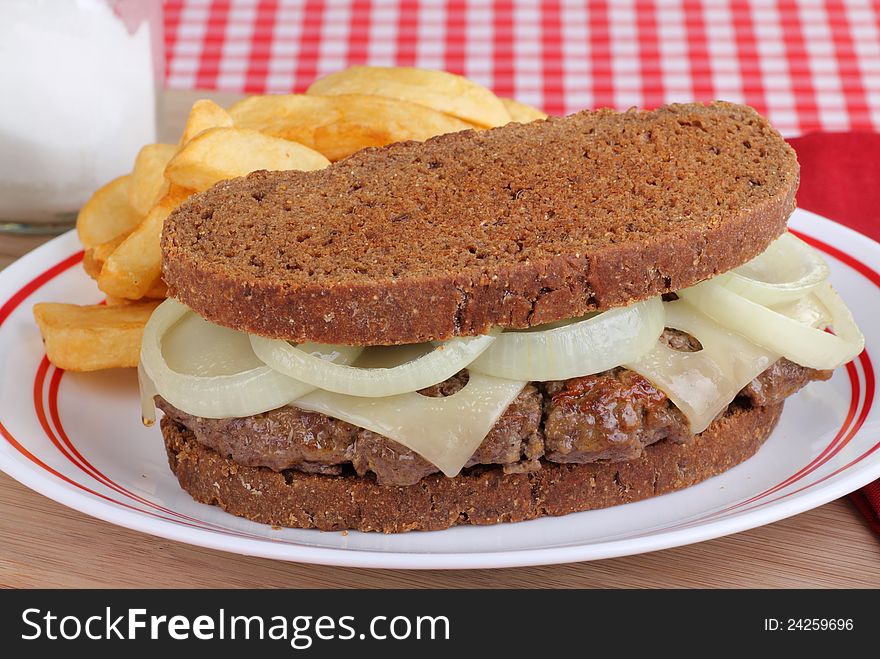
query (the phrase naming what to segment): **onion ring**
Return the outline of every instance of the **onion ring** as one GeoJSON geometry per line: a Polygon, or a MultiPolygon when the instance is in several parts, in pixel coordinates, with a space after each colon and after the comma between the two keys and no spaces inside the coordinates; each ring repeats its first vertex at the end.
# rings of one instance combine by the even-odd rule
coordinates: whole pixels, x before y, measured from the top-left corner
{"type": "Polygon", "coordinates": [[[657,297],[625,307],[618,308],[551,327],[539,326],[527,331],[510,331],[502,333],[492,345],[469,366],[469,370],[511,380],[534,381],[562,380],[601,372],[637,358],[652,348],[664,330],[664,310],[661,298],[657,297]]]}
{"type": "Polygon", "coordinates": [[[817,369],[833,369],[849,361],[859,354],[864,348],[864,336],[856,325],[849,310],[828,282],[811,291],[830,313],[834,334],[807,325],[744,297],[711,280],[678,292],[679,297],[688,301],[717,322],[757,344],[805,367],[817,369]]]}
{"type": "Polygon", "coordinates": [[[829,274],[829,268],[820,255],[808,245],[793,235],[785,232],[762,253],[745,264],[731,271],[725,280],[725,286],[740,295],[762,305],[773,305],[800,298],[813,290],[826,281],[829,274]]]}
{"type": "MultiPolygon", "coordinates": [[[[372,398],[390,396],[415,391],[442,382],[466,367],[495,341],[495,336],[457,337],[444,342],[422,356],[386,367],[368,368],[331,363],[313,355],[314,344],[292,345],[286,341],[250,335],[253,352],[268,366],[287,376],[321,389],[342,394],[372,398]]],[[[408,357],[412,354],[408,346],[402,346],[400,351],[408,357]]]]}
{"type": "MultiPolygon", "coordinates": [[[[190,414],[208,418],[223,418],[248,416],[280,407],[313,390],[313,386],[292,379],[260,363],[252,353],[247,335],[214,325],[203,320],[176,300],[168,299],[155,310],[145,328],[142,342],[141,359],[144,375],[154,384],[156,392],[177,408],[190,414]],[[169,349],[173,354],[166,355],[167,343],[171,344],[180,340],[180,345],[169,349]],[[168,337],[176,331],[188,336],[168,337]],[[188,328],[180,325],[187,322],[194,323],[188,328]],[[217,355],[223,355],[218,364],[217,355]]],[[[353,360],[360,349],[345,348],[345,354],[338,352],[335,358],[353,360]]]]}

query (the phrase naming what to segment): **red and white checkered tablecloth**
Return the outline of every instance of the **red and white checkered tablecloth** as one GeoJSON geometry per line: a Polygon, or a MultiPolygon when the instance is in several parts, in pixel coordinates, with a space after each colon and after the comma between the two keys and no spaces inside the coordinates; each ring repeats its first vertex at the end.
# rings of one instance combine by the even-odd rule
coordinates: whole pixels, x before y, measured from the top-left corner
{"type": "Polygon", "coordinates": [[[880,130],[880,0],[546,0],[538,3],[521,0],[289,0],[166,0],[167,86],[176,89],[204,88],[253,93],[303,91],[316,77],[354,64],[399,65],[444,69],[468,76],[497,92],[560,114],[588,107],[651,107],[673,101],[723,99],[750,104],[767,116],[787,136],[818,130],[880,130]]]}

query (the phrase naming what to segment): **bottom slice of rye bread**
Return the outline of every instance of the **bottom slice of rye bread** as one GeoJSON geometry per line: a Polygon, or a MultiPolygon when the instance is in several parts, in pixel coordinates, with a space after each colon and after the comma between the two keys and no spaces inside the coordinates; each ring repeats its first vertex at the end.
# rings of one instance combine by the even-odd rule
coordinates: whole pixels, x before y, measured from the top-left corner
{"type": "Polygon", "coordinates": [[[161,423],[170,466],[183,488],[198,502],[214,504],[235,515],[277,526],[339,531],[349,529],[395,533],[416,530],[438,530],[461,524],[485,525],[553,516],[623,504],[682,489],[723,472],[751,457],[768,437],[778,421],[783,403],[771,406],[733,409],[686,445],[664,441],[647,447],[640,459],[614,463],[566,464],[543,462],[541,469],[532,473],[504,474],[501,467],[474,468],[452,479],[436,473],[411,486],[379,486],[373,478],[353,475],[333,476],[241,466],[197,442],[189,430],[165,416],[161,423]]]}

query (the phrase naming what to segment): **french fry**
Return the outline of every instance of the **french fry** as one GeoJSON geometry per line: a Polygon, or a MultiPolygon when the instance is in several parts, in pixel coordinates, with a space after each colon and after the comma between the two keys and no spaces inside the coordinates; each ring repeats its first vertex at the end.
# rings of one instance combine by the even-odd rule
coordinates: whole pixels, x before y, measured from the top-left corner
{"type": "Polygon", "coordinates": [[[167,164],[178,150],[177,145],[156,143],[144,146],[138,154],[131,177],[129,189],[129,199],[132,206],[140,216],[145,217],[150,210],[160,197],[160,191],[165,183],[164,170],[167,164]]]}
{"type": "Polygon", "coordinates": [[[241,128],[214,128],[204,131],[188,143],[169,163],[164,174],[172,183],[199,191],[204,191],[219,181],[246,175],[255,170],[311,170],[322,169],[331,163],[319,153],[299,143],[266,135],[254,130],[241,128]]]}
{"type": "Polygon", "coordinates": [[[226,110],[213,101],[206,99],[201,99],[194,103],[189,114],[179,144],[181,148],[202,132],[211,128],[233,127],[233,119],[226,110]]]}
{"type": "Polygon", "coordinates": [[[97,280],[100,275],[103,266],[103,262],[96,259],[94,255],[95,250],[92,248],[84,251],[83,262],[83,267],[87,275],[92,279],[97,280]]]}
{"type": "Polygon", "coordinates": [[[139,359],[140,345],[145,324],[158,303],[156,301],[114,306],[99,305],[83,306],[55,303],[41,303],[34,306],[34,316],[41,333],[49,360],[60,368],[75,371],[91,371],[112,368],[136,366],[139,359]]]}
{"type": "MultiPolygon", "coordinates": [[[[166,285],[160,277],[153,281],[142,298],[138,299],[145,300],[161,300],[167,297],[168,290],[166,285]]],[[[107,304],[124,304],[138,301],[126,298],[107,295],[107,304]]],[[[86,271],[92,279],[97,280],[100,276],[103,262],[97,262],[97,270],[92,267],[87,267],[86,271]]]]}
{"type": "Polygon", "coordinates": [[[172,186],[169,192],[150,212],[142,223],[110,254],[105,262],[98,280],[98,287],[107,295],[135,300],[144,297],[161,273],[161,257],[160,238],[163,224],[168,215],[191,194],[191,190],[172,186]]]}
{"type": "MultiPolygon", "coordinates": [[[[139,300],[132,300],[110,296],[106,296],[105,301],[105,305],[111,306],[130,305],[134,305],[146,303],[160,303],[165,300],[166,295],[163,295],[158,296],[148,295],[139,300]]],[[[161,290],[157,284],[154,284],[155,290],[159,290],[167,292],[167,288],[165,287],[163,281],[161,290]]],[[[150,293],[153,289],[152,287],[150,293]]]]}
{"type": "Polygon", "coordinates": [[[301,143],[321,153],[332,161],[336,161],[364,148],[383,146],[393,142],[409,140],[424,141],[436,135],[470,129],[472,125],[448,115],[417,104],[374,96],[338,96],[273,95],[250,97],[233,105],[229,110],[237,126],[257,130],[268,135],[301,143]]]}
{"type": "Polygon", "coordinates": [[[111,240],[96,246],[92,250],[94,260],[103,265],[103,264],[109,257],[127,237],[130,234],[123,234],[111,240]]]}
{"type": "Polygon", "coordinates": [[[418,104],[446,113],[482,127],[492,127],[504,125],[510,121],[510,116],[502,103],[492,92],[467,78],[446,72],[406,67],[386,67],[354,66],[345,70],[330,74],[314,82],[307,90],[306,94],[329,96],[358,94],[379,96],[418,104]]]}
{"type": "Polygon", "coordinates": [[[168,289],[166,284],[160,277],[153,281],[143,298],[150,299],[157,299],[161,300],[167,297],[168,289]]]}
{"type": "Polygon", "coordinates": [[[211,100],[198,100],[192,107],[178,144],[148,144],[139,151],[132,173],[118,178],[97,190],[81,209],[76,228],[84,248],[83,267],[107,297],[106,304],[89,307],[61,304],[38,304],[34,310],[51,362],[71,370],[94,370],[137,364],[142,328],[152,310],[169,292],[161,276],[161,233],[165,219],[186,198],[219,182],[258,170],[317,170],[360,150],[406,140],[424,141],[439,134],[498,126],[514,121],[525,123],[547,117],[538,109],[507,98],[498,98],[487,89],[456,74],[410,68],[354,67],[318,80],[304,94],[248,97],[226,110],[211,100]]]}
{"type": "Polygon", "coordinates": [[[88,249],[113,239],[132,230],[143,218],[130,203],[131,175],[126,175],[117,178],[98,189],[80,209],[77,219],[76,228],[80,242],[88,249]]]}
{"type": "Polygon", "coordinates": [[[159,276],[161,268],[159,242],[162,226],[165,219],[174,208],[169,205],[161,203],[154,207],[145,219],[110,256],[104,264],[98,279],[98,286],[105,294],[131,299],[138,299],[143,297],[155,278],[159,276]]]}
{"type": "Polygon", "coordinates": [[[510,115],[512,121],[520,123],[529,123],[536,120],[542,119],[546,119],[548,115],[536,107],[521,103],[513,99],[507,98],[499,98],[510,115]]]}
{"type": "Polygon", "coordinates": [[[83,267],[87,274],[93,279],[97,280],[100,276],[104,263],[112,252],[124,241],[128,234],[123,234],[111,240],[86,250],[83,259],[83,267]]]}

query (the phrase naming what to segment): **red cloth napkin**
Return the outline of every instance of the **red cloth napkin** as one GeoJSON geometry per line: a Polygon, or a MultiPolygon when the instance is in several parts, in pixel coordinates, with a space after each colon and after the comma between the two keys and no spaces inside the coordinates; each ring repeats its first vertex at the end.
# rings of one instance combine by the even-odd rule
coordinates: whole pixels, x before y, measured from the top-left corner
{"type": "MultiPolygon", "coordinates": [[[[788,140],[797,153],[801,168],[801,180],[797,198],[798,206],[848,226],[880,242],[880,133],[815,133],[788,140]]],[[[872,529],[880,535],[880,479],[849,495],[851,499],[866,518],[872,529]]]]}
{"type": "Polygon", "coordinates": [[[796,151],[801,167],[801,181],[797,196],[798,206],[843,224],[880,242],[880,133],[823,133],[819,132],[788,140],[796,151]]]}

